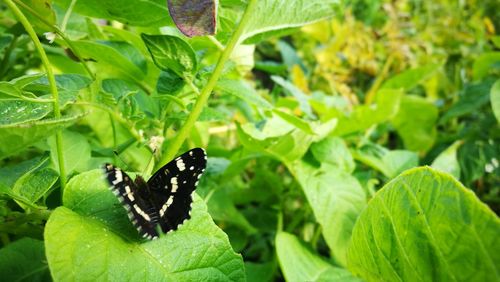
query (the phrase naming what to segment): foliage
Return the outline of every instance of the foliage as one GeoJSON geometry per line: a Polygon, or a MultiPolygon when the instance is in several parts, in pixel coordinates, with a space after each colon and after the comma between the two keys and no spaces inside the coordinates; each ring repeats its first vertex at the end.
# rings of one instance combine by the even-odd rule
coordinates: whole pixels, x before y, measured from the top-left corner
{"type": "Polygon", "coordinates": [[[163,281],[213,280],[262,281],[419,281],[438,280],[499,281],[500,185],[500,47],[498,1],[394,1],[338,0],[158,1],[82,1],[54,0],[34,1],[4,0],[0,7],[0,276],[10,281],[92,280],[163,281]],[[195,147],[207,148],[208,167],[195,193],[191,218],[177,230],[154,241],[141,240],[115,196],[107,188],[98,169],[105,162],[113,162],[128,171],[147,176],[185,150],[195,147]]]}

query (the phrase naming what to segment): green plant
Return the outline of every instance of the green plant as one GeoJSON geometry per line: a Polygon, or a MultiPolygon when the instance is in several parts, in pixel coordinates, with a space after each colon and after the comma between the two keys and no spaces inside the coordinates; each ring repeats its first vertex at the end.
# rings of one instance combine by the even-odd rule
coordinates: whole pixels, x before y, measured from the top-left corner
{"type": "Polygon", "coordinates": [[[184,1],[135,1],[4,0],[0,5],[0,274],[7,281],[34,280],[134,280],[175,281],[210,280],[266,281],[284,279],[288,281],[416,281],[445,280],[490,281],[499,280],[500,251],[497,238],[500,231],[499,212],[500,73],[499,36],[495,35],[495,16],[489,13],[494,2],[458,4],[444,0],[431,3],[416,1],[270,1],[193,1],[203,12],[185,8],[184,1]],[[141,240],[115,196],[109,191],[99,168],[108,161],[147,176],[176,156],[182,149],[205,147],[209,156],[207,170],[197,189],[190,219],[178,229],[154,241],[141,240]],[[446,9],[447,17],[437,17],[446,9]]]}

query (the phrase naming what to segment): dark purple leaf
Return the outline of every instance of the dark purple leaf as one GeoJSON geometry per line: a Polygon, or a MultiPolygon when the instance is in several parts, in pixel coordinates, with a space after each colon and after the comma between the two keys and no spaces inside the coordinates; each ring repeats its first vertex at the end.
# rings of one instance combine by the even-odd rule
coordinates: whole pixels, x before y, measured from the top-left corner
{"type": "Polygon", "coordinates": [[[169,12],[174,22],[179,30],[188,37],[208,35],[212,35],[215,34],[216,27],[216,23],[217,1],[205,0],[167,0],[169,12]]]}

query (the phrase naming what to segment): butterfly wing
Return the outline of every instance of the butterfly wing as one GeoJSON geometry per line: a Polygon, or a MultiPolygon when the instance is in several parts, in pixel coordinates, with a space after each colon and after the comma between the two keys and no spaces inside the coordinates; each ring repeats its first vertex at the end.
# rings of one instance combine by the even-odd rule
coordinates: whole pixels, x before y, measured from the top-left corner
{"type": "Polygon", "coordinates": [[[151,190],[155,204],[158,208],[159,222],[163,232],[167,232],[175,229],[186,220],[190,218],[190,214],[192,201],[192,194],[196,187],[201,176],[205,170],[207,157],[203,148],[195,148],[185,153],[171,161],[156,172],[147,183],[151,190]]]}
{"type": "Polygon", "coordinates": [[[111,164],[105,164],[104,169],[106,178],[110,186],[111,191],[115,194],[126,210],[131,221],[142,237],[151,239],[159,237],[155,228],[158,222],[158,215],[153,203],[144,197],[144,193],[143,189],[139,189],[137,186],[125,172],[111,164]]]}

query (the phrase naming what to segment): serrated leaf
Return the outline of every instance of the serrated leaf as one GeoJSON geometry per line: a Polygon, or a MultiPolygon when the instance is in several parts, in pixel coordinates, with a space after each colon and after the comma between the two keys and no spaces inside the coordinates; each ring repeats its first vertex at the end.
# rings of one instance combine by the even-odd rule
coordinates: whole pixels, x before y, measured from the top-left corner
{"type": "Polygon", "coordinates": [[[47,263],[45,258],[44,245],[43,241],[41,241],[25,237],[9,244],[0,249],[0,277],[5,281],[31,281],[35,282],[48,281],[46,282],[52,281],[47,263]]]}
{"type": "Polygon", "coordinates": [[[411,169],[402,174],[384,186],[371,200],[356,222],[348,255],[348,269],[368,281],[379,281],[381,276],[386,281],[458,281],[499,281],[500,249],[499,235],[500,233],[500,222],[497,216],[470,191],[451,176],[426,167],[411,169]]]}
{"type": "Polygon", "coordinates": [[[179,30],[188,37],[208,35],[214,35],[216,30],[217,1],[209,0],[168,0],[167,3],[169,12],[174,22],[179,30]]]}
{"type": "Polygon", "coordinates": [[[147,47],[156,65],[157,66],[164,71],[171,70],[179,76],[185,78],[191,78],[197,70],[197,60],[196,55],[192,47],[185,41],[177,36],[167,35],[154,35],[140,34],[147,47]]]}
{"type": "Polygon", "coordinates": [[[252,16],[246,26],[244,33],[240,39],[242,41],[249,38],[266,33],[274,31],[298,27],[331,17],[333,16],[336,10],[340,5],[339,1],[335,0],[308,0],[310,1],[302,0],[283,1],[267,0],[259,0],[256,4],[256,6],[252,12],[252,16]]]}
{"type": "Polygon", "coordinates": [[[56,131],[71,125],[77,121],[82,116],[68,116],[60,119],[47,119],[30,122],[26,122],[12,125],[0,125],[0,159],[1,159],[14,154],[43,139],[55,133],[56,131]]]}
{"type": "Polygon", "coordinates": [[[313,251],[296,237],[294,235],[284,232],[279,232],[276,237],[276,250],[281,269],[287,282],[288,281],[360,281],[360,279],[356,278],[346,270],[342,268],[336,267],[331,264],[317,254],[313,253],[313,251]]]}
{"type": "Polygon", "coordinates": [[[196,280],[241,281],[245,280],[244,266],[241,257],[233,252],[226,235],[215,225],[207,212],[205,204],[199,197],[195,196],[190,220],[186,221],[179,229],[153,241],[139,241],[137,233],[127,217],[126,212],[104,182],[100,169],[77,175],[69,182],[64,194],[64,207],[57,208],[50,217],[45,228],[46,252],[52,276],[56,280],[73,280],[83,277],[92,280],[105,280],[128,281],[135,280],[162,281],[187,281],[196,280]]]}

